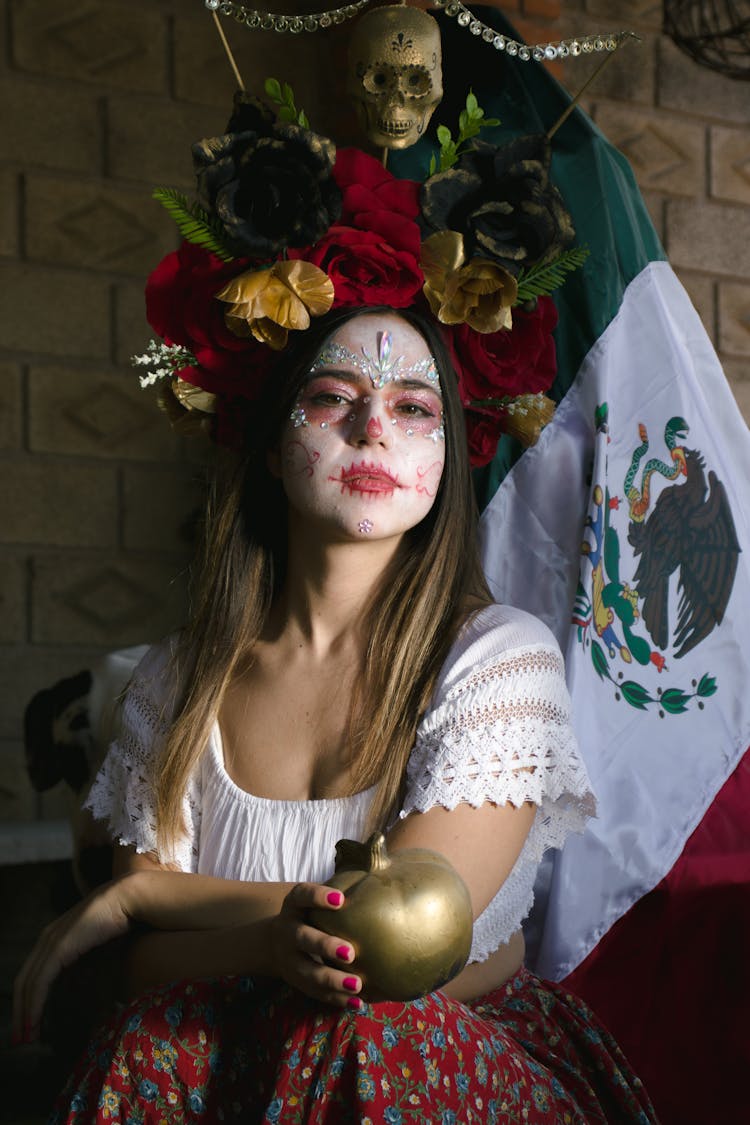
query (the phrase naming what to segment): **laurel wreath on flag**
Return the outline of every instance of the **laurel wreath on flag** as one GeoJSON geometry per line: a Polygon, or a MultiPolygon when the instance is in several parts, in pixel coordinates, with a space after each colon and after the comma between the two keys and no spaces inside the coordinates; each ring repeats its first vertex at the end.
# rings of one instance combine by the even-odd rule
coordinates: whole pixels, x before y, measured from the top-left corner
{"type": "Polygon", "coordinates": [[[637,681],[622,679],[623,673],[619,673],[616,679],[612,676],[608,660],[603,648],[597,641],[591,641],[592,664],[600,679],[609,681],[615,689],[615,700],[623,699],[631,706],[640,710],[645,710],[651,705],[658,705],[660,718],[668,713],[673,715],[685,713],[692,700],[697,700],[698,709],[703,709],[704,705],[703,701],[716,693],[717,687],[716,678],[706,673],[698,681],[693,680],[691,685],[695,690],[691,692],[686,692],[679,688],[671,687],[664,689],[658,688],[655,695],[637,681]]]}

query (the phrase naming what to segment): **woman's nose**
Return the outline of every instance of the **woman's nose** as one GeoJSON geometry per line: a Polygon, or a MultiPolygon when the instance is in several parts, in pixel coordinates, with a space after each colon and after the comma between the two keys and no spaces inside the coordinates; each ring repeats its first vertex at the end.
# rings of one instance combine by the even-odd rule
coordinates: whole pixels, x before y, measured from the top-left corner
{"type": "Polygon", "coordinates": [[[352,426],[352,441],[358,445],[381,445],[385,448],[390,448],[392,441],[391,428],[376,405],[365,401],[351,416],[352,426]]]}

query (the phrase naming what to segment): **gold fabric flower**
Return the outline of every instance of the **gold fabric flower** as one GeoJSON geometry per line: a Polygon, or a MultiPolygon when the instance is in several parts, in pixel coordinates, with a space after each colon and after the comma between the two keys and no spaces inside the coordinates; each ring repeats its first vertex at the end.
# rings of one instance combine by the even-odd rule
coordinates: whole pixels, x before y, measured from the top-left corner
{"type": "Polygon", "coordinates": [[[555,403],[548,397],[540,393],[517,396],[506,405],[503,421],[503,429],[510,435],[515,437],[526,447],[536,444],[543,428],[551,421],[555,411],[555,403]]]}
{"type": "Polygon", "coordinates": [[[420,264],[425,278],[424,292],[433,313],[444,324],[466,324],[479,333],[489,333],[511,328],[512,322],[511,308],[517,296],[517,281],[505,268],[487,259],[475,258],[466,261],[462,233],[447,230],[434,233],[422,244],[420,264]]]}
{"type": "Polygon", "coordinates": [[[331,308],[334,297],[334,287],[332,281],[319,267],[302,260],[276,262],[270,268],[246,272],[235,278],[215,296],[231,305],[225,313],[226,326],[238,336],[251,336],[276,350],[286,347],[289,329],[302,330],[309,328],[311,316],[323,315],[331,308]]]}

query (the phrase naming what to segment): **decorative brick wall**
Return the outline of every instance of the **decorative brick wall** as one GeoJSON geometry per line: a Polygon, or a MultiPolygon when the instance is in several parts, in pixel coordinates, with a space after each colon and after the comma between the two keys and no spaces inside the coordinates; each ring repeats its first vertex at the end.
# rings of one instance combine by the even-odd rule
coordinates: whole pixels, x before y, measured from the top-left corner
{"type": "MultiPolygon", "coordinates": [[[[0,163],[0,552],[2,559],[0,595],[0,826],[65,816],[66,804],[58,790],[38,798],[26,779],[20,735],[23,706],[36,690],[87,665],[102,651],[156,638],[179,622],[186,603],[185,574],[193,517],[200,500],[200,456],[176,439],[137,384],[127,359],[150,338],[141,310],[144,274],[174,243],[173,224],[149,196],[154,183],[192,187],[188,145],[222,127],[233,90],[231,72],[200,0],[0,0],[1,26],[8,31],[0,61],[4,141],[0,163]]],[[[639,1],[571,0],[562,7],[558,0],[518,0],[501,5],[533,42],[628,25],[643,35],[643,45],[626,47],[603,74],[585,102],[596,120],[632,160],[654,220],[724,362],[746,416],[750,415],[750,102],[747,85],[716,77],[684,57],[659,34],[659,5],[639,1]]],[[[318,82],[340,66],[346,28],[328,37],[251,36],[231,23],[226,26],[248,86],[257,90],[266,74],[288,79],[321,131],[335,115],[337,136],[354,139],[335,84],[318,82]]],[[[573,91],[582,83],[596,56],[559,71],[573,91]]]]}

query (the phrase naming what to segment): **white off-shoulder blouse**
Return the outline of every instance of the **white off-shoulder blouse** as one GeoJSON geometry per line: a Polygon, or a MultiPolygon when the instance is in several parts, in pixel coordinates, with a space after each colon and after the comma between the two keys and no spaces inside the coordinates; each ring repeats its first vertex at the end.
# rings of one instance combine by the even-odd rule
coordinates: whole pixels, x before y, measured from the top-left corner
{"type": "MultiPolygon", "coordinates": [[[[489,905],[475,920],[470,962],[483,961],[517,931],[533,904],[533,884],[540,859],[547,848],[561,846],[568,833],[582,830],[595,809],[589,781],[570,723],[570,705],[560,651],[549,629],[531,615],[510,607],[494,605],[477,612],[460,631],[441,670],[430,705],[419,724],[408,767],[401,818],[434,807],[532,802],[538,807],[532,828],[512,871],[489,905]]],[[[342,838],[363,839],[374,789],[343,798],[301,801],[260,798],[236,786],[225,769],[219,727],[216,723],[183,800],[187,832],[172,854],[159,857],[182,870],[247,881],[324,881],[332,872],[336,841],[342,838]]],[[[87,806],[96,818],[107,820],[113,839],[143,852],[157,852],[151,774],[170,722],[174,696],[173,640],[149,649],[134,673],[124,701],[121,728],[90,791],[87,806]]]]}

